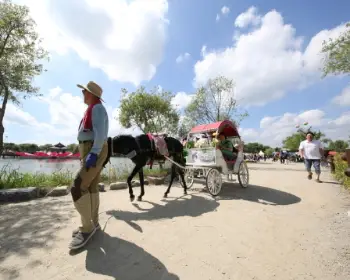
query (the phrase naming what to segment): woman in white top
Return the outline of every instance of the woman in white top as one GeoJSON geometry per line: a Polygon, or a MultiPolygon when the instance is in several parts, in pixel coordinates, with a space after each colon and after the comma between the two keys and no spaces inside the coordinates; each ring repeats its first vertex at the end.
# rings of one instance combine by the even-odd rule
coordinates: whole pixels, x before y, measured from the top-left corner
{"type": "Polygon", "coordinates": [[[299,149],[300,155],[303,159],[304,158],[306,169],[308,173],[308,179],[312,180],[312,176],[311,167],[313,164],[315,171],[316,175],[317,173],[317,177],[316,181],[320,183],[321,183],[320,178],[321,171],[320,166],[321,159],[323,154],[323,150],[324,148],[322,144],[319,140],[315,140],[313,139],[314,135],[312,132],[308,132],[306,136],[306,140],[302,141],[300,144],[299,149]]]}

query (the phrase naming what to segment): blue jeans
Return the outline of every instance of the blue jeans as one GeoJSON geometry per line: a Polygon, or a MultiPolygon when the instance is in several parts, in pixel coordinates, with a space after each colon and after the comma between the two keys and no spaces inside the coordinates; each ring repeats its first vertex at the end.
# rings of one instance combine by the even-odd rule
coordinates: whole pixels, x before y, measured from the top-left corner
{"type": "Polygon", "coordinates": [[[320,164],[320,159],[305,159],[304,163],[305,163],[306,170],[309,172],[311,172],[311,168],[313,164],[315,171],[316,174],[320,174],[321,173],[320,164]]]}

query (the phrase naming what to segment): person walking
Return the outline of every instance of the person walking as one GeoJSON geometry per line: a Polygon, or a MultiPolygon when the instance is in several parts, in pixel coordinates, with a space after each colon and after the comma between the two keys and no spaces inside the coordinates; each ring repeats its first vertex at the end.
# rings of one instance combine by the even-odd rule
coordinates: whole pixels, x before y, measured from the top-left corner
{"type": "Polygon", "coordinates": [[[107,141],[109,126],[109,121],[107,112],[103,104],[101,103],[102,89],[99,85],[92,81],[85,85],[77,85],[82,91],[85,103],[88,107],[81,121],[79,126],[77,139],[79,143],[79,149],[81,166],[73,182],[71,193],[74,205],[81,218],[81,226],[72,232],[72,240],[68,247],[71,249],[77,249],[83,247],[94,234],[100,228],[98,211],[100,202],[99,197],[99,191],[98,184],[100,180],[100,175],[108,155],[108,146],[107,141]]]}
{"type": "Polygon", "coordinates": [[[299,147],[299,151],[301,158],[304,158],[306,169],[308,173],[308,179],[311,180],[313,175],[311,171],[312,164],[314,166],[315,172],[317,176],[317,177],[316,181],[319,183],[323,182],[320,180],[321,169],[320,164],[323,153],[323,148],[324,150],[323,144],[318,140],[312,139],[314,138],[314,134],[312,132],[308,132],[306,136],[306,140],[305,140],[301,142],[299,147]]]}

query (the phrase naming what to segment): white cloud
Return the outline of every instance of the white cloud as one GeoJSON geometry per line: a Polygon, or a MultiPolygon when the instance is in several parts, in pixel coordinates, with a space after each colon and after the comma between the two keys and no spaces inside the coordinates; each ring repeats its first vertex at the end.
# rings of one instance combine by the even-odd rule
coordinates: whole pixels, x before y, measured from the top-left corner
{"type": "Polygon", "coordinates": [[[345,25],[346,24],[342,24],[330,30],[322,30],[312,37],[308,45],[305,50],[303,55],[304,59],[304,69],[309,72],[320,71],[323,65],[322,61],[324,57],[320,52],[322,48],[323,41],[328,41],[329,38],[335,38],[337,37],[346,30],[345,25]]]}
{"type": "Polygon", "coordinates": [[[221,9],[221,13],[224,15],[228,14],[230,12],[230,8],[226,6],[223,6],[221,9]]]}
{"type": "Polygon", "coordinates": [[[282,141],[288,136],[297,131],[297,126],[308,128],[310,125],[314,129],[319,129],[327,135],[325,136],[334,140],[339,139],[347,140],[350,133],[350,111],[342,114],[336,118],[332,119],[326,116],[325,112],[318,109],[314,109],[300,113],[286,113],[281,116],[267,116],[260,120],[260,129],[246,128],[240,128],[240,134],[245,142],[260,142],[274,147],[282,145],[282,141]],[[305,127],[304,123],[309,123],[305,127]]]}
{"type": "Polygon", "coordinates": [[[256,7],[252,6],[246,11],[242,13],[236,18],[235,22],[235,26],[239,27],[240,28],[244,28],[250,25],[251,25],[255,26],[260,24],[261,20],[261,16],[259,14],[258,16],[258,11],[256,7]]]}
{"type": "Polygon", "coordinates": [[[343,89],[343,90],[340,94],[332,99],[332,103],[335,104],[342,106],[350,106],[350,85],[343,89]]]}
{"type": "MultiPolygon", "coordinates": [[[[66,136],[72,139],[75,137],[76,139],[77,130],[82,117],[83,117],[86,107],[81,96],[73,96],[72,94],[63,92],[59,87],[50,90],[48,97],[41,99],[49,105],[49,110],[51,118],[51,124],[60,127],[64,128],[64,132],[66,136]]],[[[107,111],[109,116],[109,135],[112,136],[123,133],[130,134],[140,133],[136,128],[126,129],[121,126],[118,119],[119,113],[119,108],[112,108],[111,106],[105,105],[107,111]]]]}
{"type": "MultiPolygon", "coordinates": [[[[198,85],[206,83],[208,79],[223,75],[233,79],[236,83],[236,96],[241,105],[263,105],[273,100],[281,99],[289,90],[303,88],[320,78],[320,70],[322,63],[320,53],[322,46],[322,40],[329,36],[334,37],[345,29],[345,25],[341,25],[331,30],[323,30],[313,37],[305,50],[302,50],[303,38],[296,36],[296,31],[292,25],[284,23],[282,16],[278,12],[273,10],[263,16],[243,17],[236,23],[240,26],[245,26],[249,23],[257,23],[257,17],[261,17],[261,23],[248,33],[237,33],[237,30],[233,31],[235,38],[233,46],[224,49],[214,50],[209,50],[204,45],[201,52],[203,58],[194,65],[195,76],[194,83],[198,85]]],[[[254,14],[254,10],[250,9],[250,14],[254,14]]]]}
{"type": "MultiPolygon", "coordinates": [[[[224,16],[229,14],[230,12],[230,8],[226,6],[223,6],[220,11],[223,16],[224,14],[224,16]]],[[[219,21],[221,17],[220,13],[219,12],[216,16],[216,21],[219,21]]]]}
{"type": "Polygon", "coordinates": [[[48,124],[40,122],[34,117],[29,113],[24,111],[19,107],[16,106],[11,103],[7,103],[6,110],[5,114],[4,119],[5,126],[10,125],[17,125],[25,127],[30,127],[37,131],[39,131],[50,130],[54,128],[48,124]]]}
{"type": "Polygon", "coordinates": [[[194,95],[190,95],[185,93],[186,92],[178,92],[172,100],[171,102],[172,106],[176,109],[181,110],[187,107],[190,103],[191,102],[194,95]]]}
{"type": "Polygon", "coordinates": [[[180,63],[185,61],[189,59],[191,57],[190,53],[186,52],[187,53],[181,54],[176,58],[176,63],[180,63]]]}
{"type": "MultiPolygon", "coordinates": [[[[84,114],[86,107],[81,96],[75,96],[70,93],[64,92],[59,86],[50,90],[49,93],[38,99],[39,103],[38,108],[39,111],[40,106],[48,106],[49,116],[45,122],[40,122],[32,115],[28,112],[24,111],[20,108],[18,108],[11,104],[8,105],[5,116],[5,125],[14,125],[27,126],[33,128],[33,134],[29,137],[37,140],[31,142],[39,143],[39,144],[56,142],[60,141],[64,143],[72,143],[76,142],[78,126],[84,114]]],[[[118,119],[119,113],[119,108],[114,108],[105,105],[109,116],[109,136],[115,136],[119,134],[131,134],[136,135],[141,133],[141,131],[134,127],[127,129],[122,127],[118,119]]],[[[28,143],[28,140],[23,141],[28,143]]]]}
{"type": "Polygon", "coordinates": [[[136,85],[145,80],[149,81],[155,75],[157,66],[161,63],[163,56],[163,50],[165,45],[168,22],[166,18],[168,10],[168,0],[136,0],[132,1],[126,0],[77,0],[73,1],[65,0],[58,1],[54,0],[16,0],[17,3],[25,4],[30,7],[31,13],[37,24],[39,33],[44,39],[45,46],[51,51],[55,51],[60,54],[64,54],[71,50],[75,52],[92,67],[102,69],[110,79],[126,82],[130,82],[136,85]]]}
{"type": "MultiPolygon", "coordinates": [[[[44,123],[38,121],[33,115],[19,107],[17,107],[12,104],[8,104],[5,116],[5,126],[13,125],[20,126],[26,126],[34,130],[27,139],[22,137],[20,141],[15,141],[26,143],[32,142],[39,144],[51,143],[55,142],[72,143],[76,142],[77,132],[79,124],[87,107],[83,102],[82,96],[76,96],[64,91],[59,86],[51,89],[48,93],[43,96],[36,99],[38,102],[37,110],[40,110],[40,107],[47,107],[49,114],[44,123]]],[[[115,136],[121,134],[128,134],[137,135],[142,133],[141,130],[134,126],[128,129],[122,127],[119,121],[119,108],[114,108],[105,104],[109,119],[109,136],[115,136]]],[[[171,102],[172,106],[178,110],[182,110],[191,102],[193,95],[186,94],[185,92],[178,92],[171,102]]]]}

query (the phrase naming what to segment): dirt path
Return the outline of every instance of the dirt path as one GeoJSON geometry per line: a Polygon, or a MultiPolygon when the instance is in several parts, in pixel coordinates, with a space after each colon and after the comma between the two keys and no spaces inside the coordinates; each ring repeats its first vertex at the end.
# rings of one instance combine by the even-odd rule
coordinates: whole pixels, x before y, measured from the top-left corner
{"type": "MultiPolygon", "coordinates": [[[[206,193],[200,192],[203,186],[198,183],[188,196],[182,197],[182,191],[179,187],[172,188],[171,197],[165,201],[161,199],[165,187],[146,187],[145,202],[134,204],[129,203],[127,190],[102,192],[101,221],[105,231],[95,235],[84,251],[71,256],[67,247],[71,237],[71,231],[77,226],[78,218],[73,208],[70,197],[50,198],[17,204],[0,206],[0,279],[33,279],[40,280],[73,279],[161,280],[170,279],[193,280],[216,280],[225,279],[250,280],[293,279],[350,280],[350,197],[326,174],[321,178],[329,183],[320,184],[306,179],[302,164],[281,165],[277,164],[250,164],[251,186],[247,189],[241,189],[238,184],[226,185],[220,197],[215,200],[206,193]]],[[[137,194],[140,188],[134,188],[137,194]]]]}

